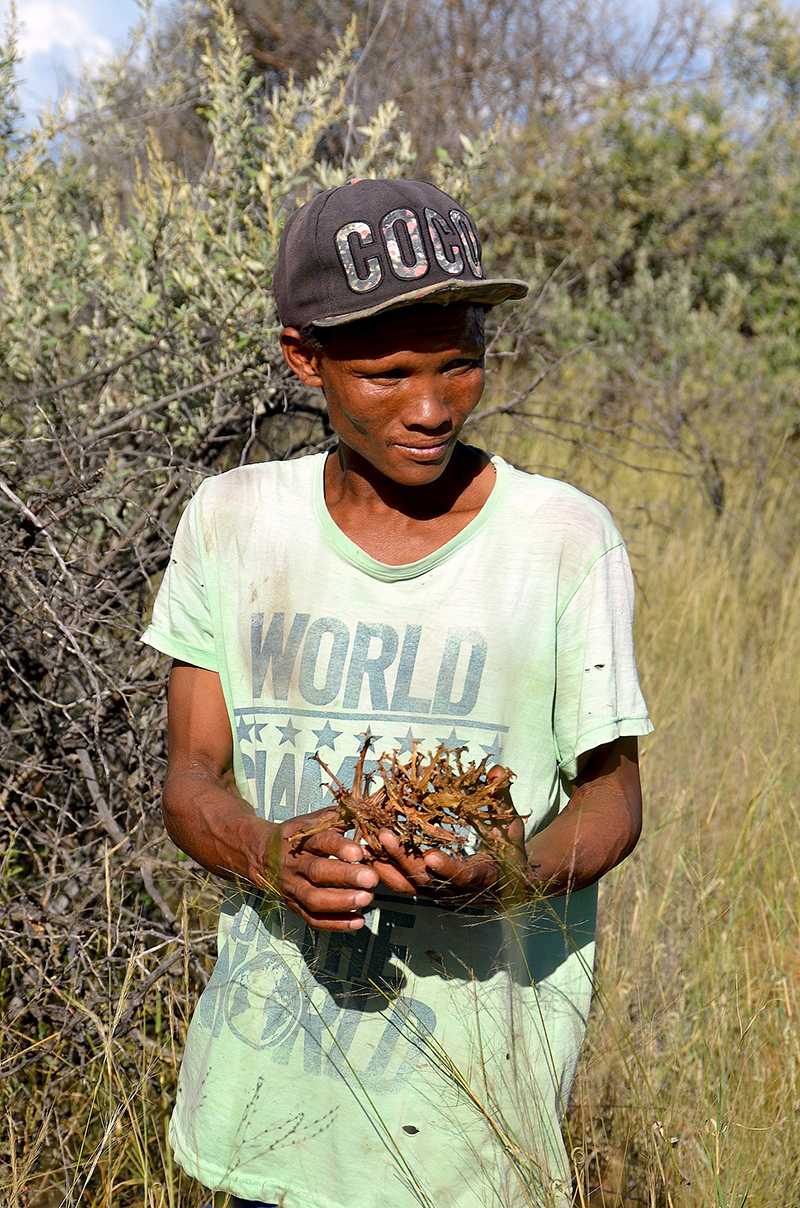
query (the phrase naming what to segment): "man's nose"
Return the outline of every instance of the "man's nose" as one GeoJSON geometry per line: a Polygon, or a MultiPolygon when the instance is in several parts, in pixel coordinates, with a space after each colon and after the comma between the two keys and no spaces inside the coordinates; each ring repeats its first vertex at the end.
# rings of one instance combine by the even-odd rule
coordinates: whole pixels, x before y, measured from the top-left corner
{"type": "Polygon", "coordinates": [[[452,422],[451,409],[444,384],[436,381],[418,383],[413,398],[409,399],[402,416],[407,427],[419,427],[434,431],[449,427],[452,422]]]}

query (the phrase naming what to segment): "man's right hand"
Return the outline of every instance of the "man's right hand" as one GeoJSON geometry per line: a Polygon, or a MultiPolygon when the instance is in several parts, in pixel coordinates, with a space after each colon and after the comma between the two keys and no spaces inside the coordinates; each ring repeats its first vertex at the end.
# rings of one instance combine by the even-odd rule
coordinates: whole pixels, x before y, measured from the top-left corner
{"type": "Polygon", "coordinates": [[[288,907],[317,929],[348,932],[364,926],[363,910],[371,903],[378,873],[363,864],[363,848],[334,829],[321,830],[296,844],[289,842],[295,833],[311,829],[328,815],[333,822],[335,810],[324,810],[274,824],[256,816],[252,806],[237,793],[231,772],[233,751],[230,722],[218,673],[176,661],[171,672],[168,697],[169,759],[163,794],[163,810],[166,829],[177,846],[208,870],[232,880],[242,879],[278,894],[288,907]]]}
{"type": "Polygon", "coordinates": [[[293,835],[325,820],[327,814],[333,822],[337,812],[331,809],[297,817],[275,825],[268,852],[267,885],[279,893],[284,902],[311,925],[322,930],[347,931],[358,929],[364,925],[364,916],[359,912],[371,904],[380,877],[372,868],[364,865],[364,848],[333,829],[321,831],[308,837],[295,846],[290,843],[293,835]]]}

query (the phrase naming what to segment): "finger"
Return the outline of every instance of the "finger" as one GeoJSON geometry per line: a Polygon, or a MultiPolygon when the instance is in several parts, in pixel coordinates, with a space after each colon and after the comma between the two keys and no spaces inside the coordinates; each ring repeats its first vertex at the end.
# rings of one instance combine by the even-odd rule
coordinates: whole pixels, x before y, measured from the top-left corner
{"type": "Polygon", "coordinates": [[[350,863],[359,863],[364,861],[367,853],[364,848],[353,840],[345,838],[341,833],[334,830],[324,830],[310,837],[302,842],[301,850],[322,856],[333,856],[338,860],[350,863]]]}
{"type": "MultiPolygon", "coordinates": [[[[427,852],[424,857],[409,853],[393,832],[381,831],[378,838],[391,856],[391,861],[384,866],[396,869],[412,889],[403,888],[402,892],[428,892],[442,889],[445,877],[452,875],[454,879],[462,878],[466,861],[442,852],[435,853],[448,863],[444,865],[438,865],[436,860],[430,863],[428,857],[433,856],[435,852],[427,852]]],[[[472,880],[468,878],[467,887],[472,888],[472,880]]]]}
{"type": "Polygon", "coordinates": [[[323,887],[315,886],[298,877],[288,890],[287,896],[293,898],[305,910],[314,915],[338,914],[362,910],[371,905],[374,896],[371,891],[323,887]]]}
{"type": "Polygon", "coordinates": [[[375,860],[371,866],[378,874],[382,883],[395,892],[399,893],[416,895],[420,891],[420,887],[401,872],[396,865],[387,861],[381,861],[375,860]]]}
{"type": "Polygon", "coordinates": [[[378,836],[380,842],[391,859],[391,862],[398,866],[406,875],[413,879],[419,874],[425,879],[427,875],[422,857],[409,852],[394,833],[386,829],[382,829],[378,836]]]}
{"type": "Polygon", "coordinates": [[[403,852],[402,845],[397,835],[387,828],[382,828],[379,832],[378,837],[380,842],[385,849],[393,854],[403,852]]]}
{"type": "Polygon", "coordinates": [[[281,825],[285,835],[290,836],[298,831],[302,831],[326,822],[334,823],[339,817],[339,810],[329,807],[305,814],[299,815],[287,820],[281,825]]]}
{"type": "Polygon", "coordinates": [[[516,818],[509,823],[498,824],[491,830],[489,837],[495,843],[495,855],[499,851],[501,856],[505,850],[508,858],[514,858],[517,854],[524,853],[524,820],[516,818]]]}
{"type": "Polygon", "coordinates": [[[507,829],[507,835],[510,841],[521,846],[524,842],[525,828],[525,820],[519,815],[512,820],[507,829]]]}
{"type": "Polygon", "coordinates": [[[514,777],[510,770],[500,765],[495,765],[487,771],[486,775],[490,793],[493,798],[508,805],[513,805],[510,789],[510,784],[514,777]]]}
{"type": "Polygon", "coordinates": [[[499,870],[494,860],[478,856],[463,860],[440,851],[432,851],[425,854],[425,865],[440,881],[445,880],[454,888],[469,890],[481,890],[493,887],[498,882],[499,870]]]}
{"type": "Polygon", "coordinates": [[[301,848],[316,851],[320,854],[334,855],[350,862],[359,862],[366,858],[364,849],[352,839],[346,839],[342,831],[346,828],[342,822],[340,812],[333,808],[326,808],[292,818],[281,824],[281,832],[284,838],[291,840],[297,835],[296,841],[291,846],[296,850],[301,848]],[[326,828],[325,823],[331,823],[330,829],[326,828]],[[305,833],[313,830],[312,834],[305,833]]]}
{"type": "Polygon", "coordinates": [[[491,833],[494,843],[490,847],[492,856],[501,864],[524,865],[527,860],[525,845],[525,828],[524,819],[516,816],[510,823],[496,826],[491,833]]]}
{"type": "Polygon", "coordinates": [[[454,880],[463,874],[464,862],[440,850],[432,850],[425,853],[424,860],[426,868],[440,878],[454,880]]]}
{"type": "Polygon", "coordinates": [[[319,930],[337,932],[350,932],[358,930],[365,926],[365,920],[362,914],[354,913],[315,913],[305,910],[298,904],[286,902],[290,909],[305,920],[309,925],[319,930]]]}
{"type": "Polygon", "coordinates": [[[340,887],[371,890],[379,883],[379,875],[370,867],[346,862],[336,859],[311,855],[304,851],[296,859],[297,872],[314,885],[322,887],[340,887]]]}
{"type": "Polygon", "coordinates": [[[320,930],[342,932],[354,931],[365,927],[365,917],[360,911],[370,905],[373,896],[370,892],[349,893],[339,890],[313,889],[302,878],[289,877],[289,884],[282,887],[283,901],[290,910],[301,917],[310,925],[320,930]]]}

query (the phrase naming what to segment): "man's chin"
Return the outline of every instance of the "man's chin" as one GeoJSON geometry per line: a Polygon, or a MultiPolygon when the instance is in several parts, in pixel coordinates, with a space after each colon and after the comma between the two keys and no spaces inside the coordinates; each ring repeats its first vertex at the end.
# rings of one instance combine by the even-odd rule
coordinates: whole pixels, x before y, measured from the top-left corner
{"type": "Polygon", "coordinates": [[[423,447],[402,445],[397,443],[388,446],[380,456],[371,456],[340,441],[340,448],[344,444],[344,472],[347,473],[347,462],[354,456],[354,460],[350,461],[351,468],[358,469],[368,477],[377,474],[399,486],[417,487],[434,483],[447,471],[458,444],[457,438],[452,437],[440,445],[423,447]]]}

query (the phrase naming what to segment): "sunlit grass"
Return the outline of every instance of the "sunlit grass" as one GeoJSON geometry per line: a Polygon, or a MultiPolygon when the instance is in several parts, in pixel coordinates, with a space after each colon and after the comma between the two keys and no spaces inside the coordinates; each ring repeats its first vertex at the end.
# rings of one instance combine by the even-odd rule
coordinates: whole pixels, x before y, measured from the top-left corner
{"type": "MultiPolygon", "coordinates": [[[[632,1197],[654,1204],[670,1202],[654,1185],[642,1156],[659,1144],[672,1150],[671,1201],[699,1206],[796,1203],[800,1182],[796,1112],[800,1083],[796,989],[798,981],[797,927],[798,721],[797,668],[800,664],[799,554],[784,564],[761,543],[750,544],[747,532],[723,520],[710,540],[699,526],[676,532],[644,573],[638,626],[642,679],[658,727],[642,759],[649,820],[639,851],[605,886],[598,979],[614,991],[619,1016],[627,1022],[648,1082],[649,1118],[629,1108],[633,1076],[614,1056],[613,1025],[596,1012],[578,1087],[578,1111],[601,1170],[606,1166],[632,1197]]],[[[611,1194],[597,1203],[622,1203],[611,1194]]]]}
{"type": "MultiPolygon", "coordinates": [[[[629,541],[638,589],[636,629],[640,676],[657,731],[641,744],[647,827],[636,853],[602,885],[596,1001],[573,1099],[569,1133],[581,1175],[576,1202],[595,1206],[684,1205],[688,1208],[795,1205],[800,1197],[800,1096],[798,823],[800,819],[800,563],[797,480],[780,459],[766,484],[731,471],[728,508],[716,517],[692,481],[608,466],[568,448],[557,452],[540,437],[541,451],[583,488],[605,498],[629,541]]],[[[538,447],[529,437],[509,440],[510,454],[535,467],[538,447]]]]}

